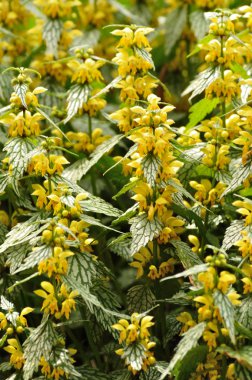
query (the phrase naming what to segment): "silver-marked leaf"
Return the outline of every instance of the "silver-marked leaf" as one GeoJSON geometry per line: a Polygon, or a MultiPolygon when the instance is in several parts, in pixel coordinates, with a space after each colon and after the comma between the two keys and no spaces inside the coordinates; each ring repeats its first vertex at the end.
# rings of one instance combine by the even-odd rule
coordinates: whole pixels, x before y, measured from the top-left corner
{"type": "Polygon", "coordinates": [[[68,271],[67,276],[73,280],[73,281],[76,280],[85,286],[90,286],[94,277],[96,273],[95,263],[93,258],[92,257],[89,253],[85,252],[86,253],[80,253],[76,254],[68,259],[68,271]]]}
{"type": "Polygon", "coordinates": [[[156,180],[156,178],[158,171],[160,168],[161,161],[160,161],[159,157],[151,153],[148,153],[143,159],[141,163],[142,163],[142,167],[145,179],[151,186],[152,187],[154,187],[156,180]]]}
{"type": "Polygon", "coordinates": [[[6,299],[3,295],[1,295],[0,302],[0,308],[6,311],[9,311],[10,312],[14,310],[14,304],[6,299]]]}
{"type": "Polygon", "coordinates": [[[83,174],[81,173],[85,172],[88,161],[89,162],[87,158],[83,158],[78,160],[64,170],[62,174],[63,178],[63,180],[66,179],[75,183],[80,180],[83,176],[83,174]]]}
{"type": "Polygon", "coordinates": [[[175,247],[176,251],[177,254],[184,267],[184,268],[188,269],[196,265],[203,264],[198,255],[192,251],[188,244],[179,240],[173,240],[169,242],[175,247]]]}
{"type": "Polygon", "coordinates": [[[134,177],[134,180],[129,182],[123,186],[119,192],[111,198],[116,199],[120,196],[133,189],[140,181],[140,179],[135,179],[134,177]]]}
{"type": "Polygon", "coordinates": [[[130,314],[134,312],[142,313],[148,310],[152,307],[153,307],[155,301],[155,297],[151,290],[148,286],[142,285],[136,285],[129,289],[127,293],[127,308],[130,314]]]}
{"type": "Polygon", "coordinates": [[[249,329],[252,330],[252,296],[250,295],[247,296],[247,297],[243,299],[239,307],[236,312],[236,320],[244,326],[249,329]]]}
{"type": "Polygon", "coordinates": [[[56,348],[52,350],[49,360],[50,364],[54,367],[59,367],[63,369],[65,374],[66,374],[66,377],[72,379],[73,377],[79,379],[77,378],[82,378],[82,375],[77,371],[72,363],[68,350],[62,347],[56,347],[56,348]]]}
{"type": "Polygon", "coordinates": [[[252,370],[252,346],[243,346],[239,349],[235,350],[234,349],[223,344],[219,347],[217,348],[217,352],[219,352],[229,357],[236,359],[239,364],[249,369],[250,370],[252,370]]]}
{"type": "Polygon", "coordinates": [[[119,236],[119,237],[110,241],[109,242],[108,246],[111,251],[116,254],[120,256],[124,259],[129,262],[132,261],[132,257],[130,249],[132,240],[131,239],[129,235],[129,233],[126,233],[119,236]]]}
{"type": "Polygon", "coordinates": [[[247,177],[251,174],[252,170],[252,161],[250,161],[244,166],[242,165],[237,168],[233,173],[232,175],[232,179],[228,186],[222,194],[220,198],[224,197],[227,194],[233,191],[239,187],[247,177]]]}
{"type": "Polygon", "coordinates": [[[14,90],[17,95],[20,99],[22,103],[22,104],[26,109],[27,107],[26,101],[25,97],[28,90],[28,85],[23,83],[24,84],[17,84],[14,86],[14,90]]]}
{"type": "Polygon", "coordinates": [[[117,83],[118,84],[122,79],[122,78],[123,77],[119,76],[117,77],[113,80],[105,87],[93,96],[92,95],[91,99],[94,99],[101,96],[102,95],[108,92],[110,89],[115,87],[117,83]]]}
{"type": "Polygon", "coordinates": [[[62,27],[62,22],[58,19],[48,19],[46,23],[44,24],[42,36],[45,41],[46,45],[46,50],[47,54],[51,54],[56,58],[58,58],[58,43],[61,35],[62,27]]]}
{"type": "Polygon", "coordinates": [[[13,247],[11,247],[6,251],[7,257],[6,265],[10,267],[10,274],[14,274],[14,273],[20,266],[20,265],[26,256],[28,252],[30,252],[32,248],[28,241],[24,243],[13,249],[13,247]]]}
{"type": "Polygon", "coordinates": [[[226,230],[224,235],[224,239],[221,247],[223,250],[227,250],[238,241],[242,239],[242,237],[241,230],[242,232],[245,228],[244,220],[233,220],[230,225],[226,230]]]}
{"type": "MultiPolygon", "coordinates": [[[[22,177],[24,172],[26,169],[28,161],[28,153],[34,149],[34,145],[31,140],[32,139],[26,138],[17,137],[13,138],[7,142],[3,150],[7,152],[7,156],[9,157],[9,163],[12,167],[11,174],[10,174],[13,179],[16,183],[22,177]]],[[[15,192],[20,196],[17,184],[14,188],[15,192]]]]}
{"type": "Polygon", "coordinates": [[[184,96],[192,92],[192,93],[189,99],[190,100],[197,95],[201,94],[211,83],[219,77],[220,77],[220,69],[218,68],[214,68],[210,67],[205,70],[199,73],[196,78],[192,81],[182,94],[182,96],[184,96]]]}
{"type": "Polygon", "coordinates": [[[126,360],[125,361],[126,365],[131,365],[132,369],[137,370],[135,371],[140,371],[144,360],[146,357],[147,348],[145,347],[140,343],[133,343],[129,345],[124,347],[124,352],[122,356],[121,357],[126,360]]]}
{"type": "Polygon", "coordinates": [[[79,373],[80,372],[82,376],[82,380],[111,380],[111,376],[106,374],[102,372],[96,368],[90,367],[86,365],[84,365],[82,366],[78,368],[77,368],[79,373]]]}
{"type": "Polygon", "coordinates": [[[133,48],[136,55],[143,58],[146,61],[151,64],[153,69],[155,69],[155,66],[150,53],[145,50],[145,49],[134,46],[133,48]]]}
{"type": "Polygon", "coordinates": [[[80,205],[82,210],[91,212],[100,213],[109,216],[115,217],[119,217],[122,215],[122,211],[113,206],[112,205],[101,198],[95,196],[91,196],[91,199],[84,200],[79,202],[80,205]]]}
{"type": "Polygon", "coordinates": [[[53,326],[53,322],[49,319],[45,319],[36,329],[32,330],[29,336],[23,344],[24,350],[25,363],[23,368],[23,372],[24,380],[31,380],[33,377],[33,373],[37,371],[39,363],[41,356],[44,356],[45,360],[49,360],[52,348],[56,343],[59,338],[53,326]]]}
{"type": "Polygon", "coordinates": [[[13,273],[16,273],[32,268],[37,265],[42,261],[52,256],[52,249],[50,246],[44,245],[42,246],[33,248],[33,249],[25,259],[23,264],[22,265],[20,261],[20,265],[17,270],[13,273]]]}
{"type": "Polygon", "coordinates": [[[191,12],[189,16],[189,19],[191,26],[193,32],[198,41],[202,39],[208,31],[209,26],[209,22],[206,19],[202,10],[196,10],[198,11],[191,12]]]}
{"type": "Polygon", "coordinates": [[[80,219],[91,225],[100,227],[120,233],[121,232],[117,230],[108,226],[107,225],[102,223],[100,220],[93,217],[85,214],[81,214],[80,217],[80,219]]]}
{"type": "Polygon", "coordinates": [[[185,333],[184,332],[183,337],[179,343],[176,349],[176,352],[169,364],[167,369],[164,370],[159,380],[164,380],[167,375],[171,373],[177,363],[182,360],[191,349],[197,346],[198,342],[198,341],[201,337],[205,329],[206,323],[202,322],[191,328],[185,333]]]}
{"type": "Polygon", "coordinates": [[[153,367],[151,367],[146,371],[142,371],[140,375],[139,380],[159,380],[160,374],[160,373],[157,368],[153,367]]]}
{"type": "Polygon", "coordinates": [[[73,196],[69,194],[66,194],[62,196],[61,195],[60,199],[62,203],[69,207],[73,207],[75,203],[75,197],[73,197],[73,196]]]}
{"type": "Polygon", "coordinates": [[[108,140],[105,141],[95,149],[93,153],[90,155],[91,159],[89,161],[85,158],[77,161],[72,165],[67,168],[68,169],[63,171],[63,177],[69,178],[68,177],[68,173],[70,173],[72,169],[77,170],[77,180],[82,178],[100,159],[104,154],[109,152],[120,140],[124,138],[124,135],[120,134],[115,136],[114,136],[108,140]]]}
{"type": "Polygon", "coordinates": [[[184,28],[185,28],[187,21],[187,15],[188,7],[186,6],[181,7],[178,7],[167,15],[166,18],[164,26],[165,26],[165,33],[164,50],[166,55],[169,55],[176,43],[179,39],[180,38],[184,28]]]}
{"type": "Polygon", "coordinates": [[[83,104],[87,102],[90,91],[89,86],[85,85],[76,84],[72,86],[68,92],[67,103],[67,117],[64,121],[65,124],[72,118],[75,116],[78,111],[78,110],[82,108],[83,104]]]}
{"type": "Polygon", "coordinates": [[[169,179],[166,183],[169,185],[170,185],[175,188],[178,192],[182,194],[187,198],[188,198],[194,202],[198,203],[197,202],[197,201],[185,188],[174,180],[173,179],[169,179]]]}
{"type": "Polygon", "coordinates": [[[245,85],[241,85],[241,100],[243,104],[247,103],[248,98],[250,95],[252,88],[252,86],[251,86],[247,84],[243,84],[245,85]]]}
{"type": "Polygon", "coordinates": [[[236,342],[235,333],[235,328],[234,321],[235,323],[234,316],[234,308],[231,302],[227,296],[225,294],[218,290],[216,290],[213,295],[215,307],[216,305],[219,309],[220,314],[222,318],[227,329],[228,329],[230,338],[233,344],[237,343],[236,342]]]}
{"type": "Polygon", "coordinates": [[[164,226],[162,224],[156,216],[152,220],[148,220],[147,216],[148,215],[144,212],[130,220],[131,225],[130,230],[132,234],[131,254],[138,252],[140,248],[146,246],[148,242],[153,240],[154,238],[158,236],[164,226]]]}
{"type": "Polygon", "coordinates": [[[192,267],[184,271],[171,276],[166,277],[161,279],[160,281],[165,281],[171,279],[185,277],[197,274],[201,272],[206,272],[209,266],[208,264],[198,264],[200,265],[195,265],[192,267]]]}

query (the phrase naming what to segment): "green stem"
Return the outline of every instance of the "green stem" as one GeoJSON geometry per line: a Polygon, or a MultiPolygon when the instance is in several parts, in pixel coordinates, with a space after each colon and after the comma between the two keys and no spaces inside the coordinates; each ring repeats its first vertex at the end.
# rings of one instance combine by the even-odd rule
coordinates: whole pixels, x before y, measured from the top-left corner
{"type": "Polygon", "coordinates": [[[17,281],[11,286],[7,289],[9,293],[13,291],[15,287],[20,285],[40,275],[39,272],[37,272],[35,273],[30,276],[25,278],[25,279],[18,281],[17,281]]]}
{"type": "Polygon", "coordinates": [[[88,131],[90,139],[91,144],[92,142],[92,119],[90,115],[88,113],[88,131]]]}

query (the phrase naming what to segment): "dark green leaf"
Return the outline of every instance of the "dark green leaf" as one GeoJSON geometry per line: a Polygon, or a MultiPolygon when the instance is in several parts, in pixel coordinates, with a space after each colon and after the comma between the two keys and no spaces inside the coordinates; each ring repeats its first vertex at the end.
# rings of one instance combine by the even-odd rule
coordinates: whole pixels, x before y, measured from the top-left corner
{"type": "Polygon", "coordinates": [[[127,307],[130,314],[134,312],[142,313],[153,307],[155,301],[155,297],[154,295],[148,286],[142,285],[136,285],[129,289],[129,290],[127,294],[127,303],[128,307],[127,307]]]}
{"type": "Polygon", "coordinates": [[[165,35],[164,50],[166,55],[169,55],[176,43],[179,39],[186,25],[187,19],[187,13],[188,9],[186,5],[181,8],[179,7],[174,10],[167,15],[165,22],[165,35]]]}
{"type": "Polygon", "coordinates": [[[188,269],[196,265],[202,265],[202,262],[197,254],[192,251],[188,244],[179,240],[173,240],[169,242],[175,247],[176,251],[177,254],[184,267],[184,268],[188,269]]]}

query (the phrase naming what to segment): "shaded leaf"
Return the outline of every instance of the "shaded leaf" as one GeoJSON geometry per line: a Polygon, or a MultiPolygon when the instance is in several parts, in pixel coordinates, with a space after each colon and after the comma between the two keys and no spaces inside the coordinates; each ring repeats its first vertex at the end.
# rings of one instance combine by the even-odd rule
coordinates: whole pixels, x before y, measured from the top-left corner
{"type": "Polygon", "coordinates": [[[236,359],[239,364],[249,369],[250,370],[252,370],[252,346],[244,346],[237,350],[234,350],[233,348],[223,345],[219,347],[218,346],[217,351],[229,357],[236,359]]]}
{"type": "Polygon", "coordinates": [[[127,307],[130,314],[134,312],[142,313],[146,311],[151,308],[154,304],[155,300],[155,297],[151,290],[148,286],[142,285],[136,285],[129,289],[127,293],[127,307]]]}
{"type": "Polygon", "coordinates": [[[192,251],[188,244],[184,242],[177,240],[173,240],[169,242],[175,247],[177,255],[185,268],[188,269],[196,265],[202,265],[202,262],[199,257],[196,253],[192,251]]]}
{"type": "Polygon", "coordinates": [[[177,8],[168,14],[165,21],[165,35],[164,50],[166,55],[169,55],[176,43],[179,39],[186,25],[187,19],[187,10],[188,10],[187,6],[183,6],[182,8],[177,8]]]}
{"type": "Polygon", "coordinates": [[[228,329],[230,338],[233,344],[237,343],[236,342],[235,336],[234,315],[234,308],[231,302],[227,296],[225,294],[218,290],[216,290],[213,295],[215,307],[216,306],[219,308],[220,314],[222,318],[227,329],[228,329]]]}
{"type": "Polygon", "coordinates": [[[194,33],[197,40],[201,40],[205,35],[208,31],[209,27],[209,24],[204,15],[204,13],[202,10],[198,10],[190,13],[189,18],[192,30],[194,33]]]}

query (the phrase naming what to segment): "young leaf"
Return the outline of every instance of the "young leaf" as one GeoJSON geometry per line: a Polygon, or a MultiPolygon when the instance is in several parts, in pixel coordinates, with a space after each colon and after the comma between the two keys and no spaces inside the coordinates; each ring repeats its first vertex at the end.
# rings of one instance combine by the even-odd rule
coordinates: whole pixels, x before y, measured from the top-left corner
{"type": "Polygon", "coordinates": [[[179,343],[176,349],[176,352],[169,364],[167,369],[162,373],[162,375],[159,380],[163,380],[166,376],[172,372],[176,364],[184,359],[184,358],[191,349],[197,346],[198,341],[201,337],[205,329],[206,323],[202,322],[191,328],[185,333],[184,332],[183,337],[179,343]]]}
{"type": "Polygon", "coordinates": [[[23,83],[24,84],[17,84],[14,86],[14,90],[16,94],[17,94],[21,101],[23,106],[27,109],[27,106],[25,98],[26,94],[28,90],[28,85],[23,83]]]}
{"type": "Polygon", "coordinates": [[[137,252],[138,252],[140,248],[145,246],[148,242],[153,240],[153,238],[157,237],[161,231],[163,227],[161,223],[157,217],[154,217],[152,221],[148,220],[147,216],[148,215],[144,212],[130,220],[131,225],[130,230],[132,234],[132,238],[131,251],[132,255],[137,252]]]}
{"type": "Polygon", "coordinates": [[[234,345],[236,342],[235,334],[234,317],[234,308],[231,302],[227,296],[225,294],[218,290],[216,290],[213,295],[215,307],[216,306],[219,308],[220,314],[223,319],[225,325],[229,332],[229,335],[232,342],[234,345]]]}
{"type": "Polygon", "coordinates": [[[219,98],[207,99],[209,98],[204,98],[190,107],[189,111],[190,113],[189,118],[189,122],[186,127],[187,129],[194,127],[210,113],[212,112],[219,103],[220,102],[219,98]]]}
{"type": "Polygon", "coordinates": [[[25,363],[23,368],[24,380],[31,380],[33,377],[33,373],[38,370],[38,366],[41,356],[44,356],[45,360],[49,360],[52,348],[56,343],[58,339],[58,336],[54,328],[51,320],[45,319],[38,327],[31,331],[29,336],[23,344],[24,350],[25,363]]]}
{"type": "Polygon", "coordinates": [[[67,117],[64,121],[64,125],[65,124],[74,116],[75,116],[79,109],[82,108],[83,103],[86,103],[88,99],[89,93],[90,91],[88,86],[86,85],[85,85],[76,84],[72,86],[68,92],[67,103],[67,117]]]}
{"type": "Polygon", "coordinates": [[[118,219],[113,220],[112,224],[113,226],[129,220],[130,219],[135,216],[136,212],[137,212],[138,204],[136,203],[117,218],[118,219]]]}
{"type": "Polygon", "coordinates": [[[179,7],[174,10],[167,15],[165,22],[165,41],[164,50],[166,55],[169,55],[176,43],[179,39],[186,25],[187,19],[187,14],[188,8],[187,6],[183,6],[182,8],[179,7]]]}
{"type": "Polygon", "coordinates": [[[42,36],[46,43],[47,54],[51,54],[56,58],[58,58],[58,43],[61,35],[62,29],[62,22],[58,19],[48,19],[46,23],[44,24],[42,36]]]}
{"type": "Polygon", "coordinates": [[[237,241],[242,239],[241,230],[242,232],[245,228],[244,220],[233,220],[230,225],[225,231],[223,243],[221,248],[224,250],[228,250],[231,246],[237,242],[237,241]]]}
{"type": "Polygon", "coordinates": [[[127,294],[127,303],[128,307],[127,307],[130,314],[134,312],[142,313],[153,307],[155,301],[155,297],[151,290],[148,286],[142,285],[136,285],[129,289],[129,290],[127,294]]]}
{"type": "Polygon", "coordinates": [[[160,161],[159,157],[158,157],[151,153],[149,153],[143,158],[142,163],[142,167],[145,179],[151,186],[152,187],[154,187],[156,179],[157,174],[160,167],[160,165],[161,161],[160,161]]]}

